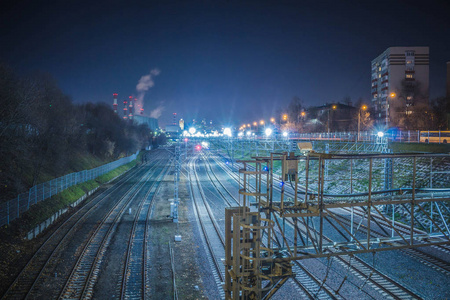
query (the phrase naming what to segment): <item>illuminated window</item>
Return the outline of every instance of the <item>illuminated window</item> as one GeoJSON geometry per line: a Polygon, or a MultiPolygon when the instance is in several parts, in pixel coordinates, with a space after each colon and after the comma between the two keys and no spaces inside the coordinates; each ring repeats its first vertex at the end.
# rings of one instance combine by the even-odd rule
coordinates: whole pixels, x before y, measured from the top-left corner
{"type": "Polygon", "coordinates": [[[381,78],[381,74],[379,74],[379,78],[381,78]]]}
{"type": "Polygon", "coordinates": [[[406,74],[406,78],[411,79],[413,78],[413,74],[406,74]]]}
{"type": "Polygon", "coordinates": [[[381,71],[381,67],[379,67],[379,71],[381,71]]]}

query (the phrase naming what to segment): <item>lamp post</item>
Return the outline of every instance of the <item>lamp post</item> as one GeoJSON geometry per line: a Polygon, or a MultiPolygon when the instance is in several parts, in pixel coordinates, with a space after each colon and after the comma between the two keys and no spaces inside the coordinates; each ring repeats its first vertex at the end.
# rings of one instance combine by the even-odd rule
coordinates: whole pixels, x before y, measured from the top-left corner
{"type": "Polygon", "coordinates": [[[389,109],[388,110],[389,103],[388,99],[390,98],[394,98],[396,97],[396,93],[392,92],[394,93],[389,94],[386,98],[386,105],[385,103],[386,111],[386,131],[388,130],[389,126],[389,119],[388,115],[389,109]]]}
{"type": "MultiPolygon", "coordinates": [[[[330,133],[330,128],[329,124],[330,120],[330,109],[328,109],[328,113],[327,128],[327,132],[330,133]]],[[[338,107],[336,105],[332,105],[332,110],[334,110],[338,107]]]]}
{"type": "Polygon", "coordinates": [[[362,105],[358,112],[358,128],[357,141],[359,141],[360,137],[360,123],[361,111],[364,111],[368,108],[367,107],[366,105],[362,105]]]}

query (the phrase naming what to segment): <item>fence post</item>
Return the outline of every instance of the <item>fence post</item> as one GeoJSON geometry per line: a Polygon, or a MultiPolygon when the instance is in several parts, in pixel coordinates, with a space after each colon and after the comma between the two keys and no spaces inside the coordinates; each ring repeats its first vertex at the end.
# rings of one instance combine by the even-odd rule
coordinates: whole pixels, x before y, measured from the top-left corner
{"type": "Polygon", "coordinates": [[[10,201],[7,201],[7,225],[9,225],[10,215],[9,217],[10,213],[10,201]]]}
{"type": "Polygon", "coordinates": [[[19,205],[20,201],[20,197],[19,199],[20,195],[18,195],[17,200],[17,218],[19,218],[20,212],[20,203],[19,205]]]}
{"type": "Polygon", "coordinates": [[[37,185],[35,185],[35,204],[37,204],[37,185]]]}

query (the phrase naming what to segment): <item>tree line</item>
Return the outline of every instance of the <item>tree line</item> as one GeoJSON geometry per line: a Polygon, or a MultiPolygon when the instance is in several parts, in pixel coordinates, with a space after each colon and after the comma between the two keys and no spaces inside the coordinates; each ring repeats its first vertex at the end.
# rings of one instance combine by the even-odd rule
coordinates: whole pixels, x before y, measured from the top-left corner
{"type": "Polygon", "coordinates": [[[29,76],[19,76],[5,64],[0,64],[0,164],[1,200],[9,200],[34,185],[71,172],[80,170],[80,161],[85,160],[89,157],[97,162],[108,162],[133,153],[148,146],[154,139],[152,131],[145,125],[137,125],[123,120],[107,105],[103,103],[74,104],[69,97],[62,92],[53,78],[46,74],[36,74],[29,76]]]}
{"type": "MultiPolygon", "coordinates": [[[[374,116],[376,113],[365,100],[359,98],[353,107],[349,97],[322,107],[306,107],[299,97],[293,97],[288,105],[283,109],[278,111],[276,121],[280,126],[281,130],[287,130],[291,132],[326,132],[329,126],[331,132],[354,131],[358,131],[358,122],[361,131],[369,131],[374,130],[374,116]],[[336,109],[331,108],[336,105],[336,109]]],[[[397,127],[403,130],[449,130],[450,99],[443,97],[439,97],[428,101],[428,98],[416,94],[416,100],[414,104],[410,105],[404,101],[408,97],[402,94],[396,96],[396,101],[390,101],[393,108],[390,118],[390,127],[397,127]]]]}

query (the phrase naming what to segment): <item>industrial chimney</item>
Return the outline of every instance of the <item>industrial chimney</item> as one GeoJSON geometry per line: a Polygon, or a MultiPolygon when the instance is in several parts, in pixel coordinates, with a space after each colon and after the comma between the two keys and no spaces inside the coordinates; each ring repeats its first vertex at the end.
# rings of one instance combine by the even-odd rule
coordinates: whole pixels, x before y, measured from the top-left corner
{"type": "Polygon", "coordinates": [[[127,101],[126,99],[123,101],[124,107],[123,109],[124,113],[123,119],[126,120],[128,118],[127,113],[128,109],[127,108],[127,101]]]}
{"type": "Polygon", "coordinates": [[[132,120],[133,118],[133,97],[131,96],[129,96],[129,120],[132,120]]]}
{"type": "Polygon", "coordinates": [[[114,113],[117,113],[117,104],[118,106],[117,102],[117,98],[118,94],[116,93],[113,94],[113,100],[114,98],[113,103],[113,107],[114,113]]]}

